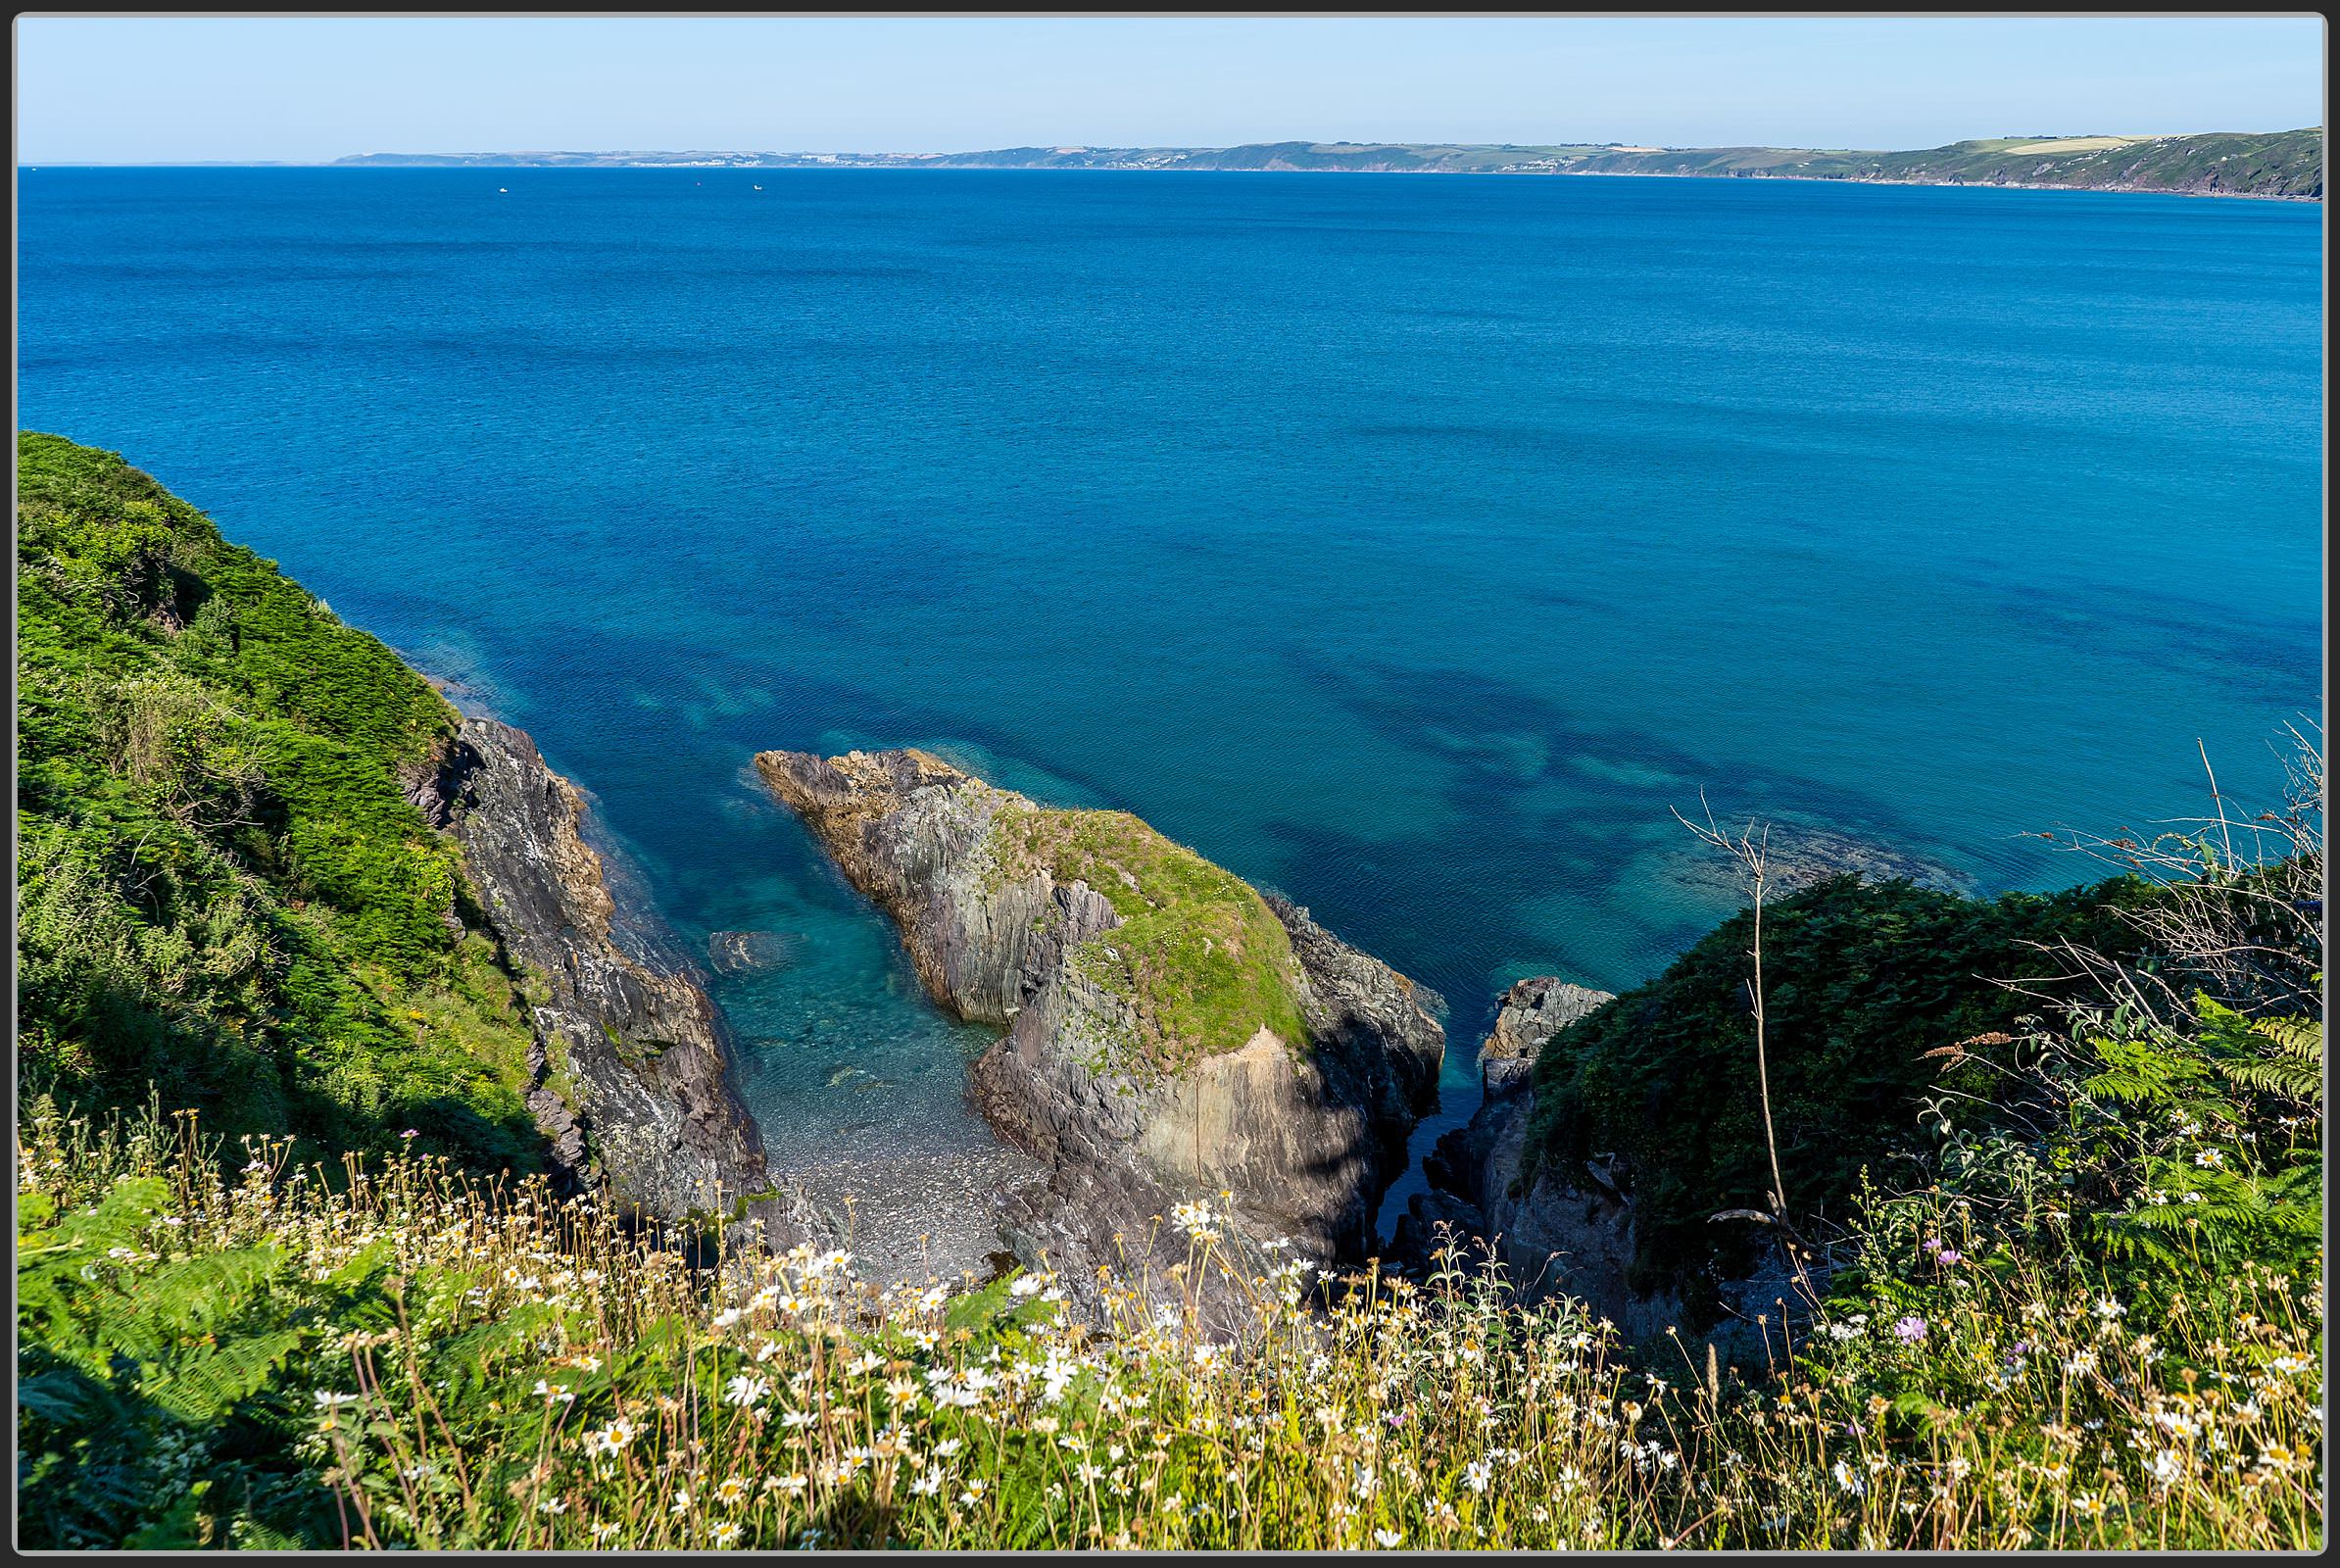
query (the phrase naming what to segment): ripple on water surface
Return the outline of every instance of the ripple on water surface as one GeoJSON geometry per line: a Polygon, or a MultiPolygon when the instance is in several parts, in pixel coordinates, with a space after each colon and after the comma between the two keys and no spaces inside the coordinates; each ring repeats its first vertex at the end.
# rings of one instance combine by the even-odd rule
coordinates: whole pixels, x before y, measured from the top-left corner
{"type": "Polygon", "coordinates": [[[907,977],[893,933],[743,772],[756,751],[930,743],[1043,800],[1126,808],[1450,999],[1446,1116],[1469,1108],[1471,1055],[1504,982],[1537,972],[1619,991],[1653,973],[1729,907],[1681,862],[1676,808],[1808,821],[1997,889],[2071,885],[2087,870],[2024,835],[2064,823],[2110,832],[2202,809],[2199,736],[2234,800],[2266,800],[2282,721],[2321,715],[2322,213],[2306,205],[1774,181],[1414,179],[887,171],[38,170],[19,181],[20,419],[125,454],[333,605],[532,731],[550,763],[592,792],[746,1037],[745,1087],[783,1166],[817,1172],[912,1236],[914,1193],[951,1205],[1007,1178],[961,1083],[982,1035],[948,1024],[907,977]],[[772,933],[718,953],[714,933],[772,933]]]}

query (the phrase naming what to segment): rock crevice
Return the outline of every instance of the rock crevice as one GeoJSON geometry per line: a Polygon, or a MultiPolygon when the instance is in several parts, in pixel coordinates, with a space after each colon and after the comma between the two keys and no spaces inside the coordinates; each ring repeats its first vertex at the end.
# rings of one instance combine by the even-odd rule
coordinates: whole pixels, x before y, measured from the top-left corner
{"type": "Polygon", "coordinates": [[[1535,1108],[1534,1069],[1545,1046],[1564,1029],[1615,998],[1548,975],[1520,980],[1505,994],[1494,1025],[1478,1053],[1485,1098],[1469,1122],[1440,1138],[1425,1164],[1433,1191],[1410,1200],[1393,1250],[1417,1267],[1444,1241],[1485,1243],[1503,1264],[1514,1291],[1530,1300],[1561,1293],[1587,1300],[1633,1336],[1648,1320],[1662,1319],[1680,1303],[1644,1300],[1629,1289],[1625,1274],[1633,1254],[1631,1201],[1588,1170],[1576,1181],[1544,1168],[1528,1175],[1527,1139],[1535,1108]]]}
{"type": "MultiPolygon", "coordinates": [[[[1534,1069],[1542,1052],[1564,1029],[1617,999],[1546,975],[1521,981],[1506,992],[1495,1023],[1479,1054],[1486,1098],[1469,1122],[1440,1138],[1425,1164],[1432,1191],[1411,1199],[1393,1250],[1410,1266],[1421,1267],[1448,1240],[1465,1247],[1463,1265],[1472,1264],[1471,1243],[1483,1245],[1499,1259],[1516,1294],[1529,1301],[1562,1294],[1584,1301],[1596,1317],[1609,1319],[1629,1343],[1651,1342],[1696,1317],[1679,1290],[1647,1290],[1635,1284],[1636,1233],[1630,1175],[1600,1153],[1567,1171],[1532,1157],[1529,1140],[1536,1103],[1534,1069]]],[[[1768,1312],[1775,1323],[1800,1296],[1784,1265],[1766,1265],[1745,1277],[1715,1282],[1715,1299],[1723,1318],[1703,1335],[1725,1355],[1753,1360],[1770,1353],[1756,1316],[1768,1312]]]]}

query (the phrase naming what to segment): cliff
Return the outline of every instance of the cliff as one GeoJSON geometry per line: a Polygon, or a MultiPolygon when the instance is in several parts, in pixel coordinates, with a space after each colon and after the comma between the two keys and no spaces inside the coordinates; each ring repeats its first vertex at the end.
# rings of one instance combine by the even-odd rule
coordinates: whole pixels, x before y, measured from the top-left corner
{"type": "Polygon", "coordinates": [[[726,1210],[747,1197],[774,1239],[797,1239],[812,1227],[800,1199],[783,1195],[768,1172],[758,1130],[728,1078],[735,1046],[693,966],[647,919],[627,920],[611,895],[602,856],[587,843],[585,808],[576,787],[548,767],[525,731],[469,714],[455,737],[408,780],[410,801],[460,844],[484,912],[510,956],[532,979],[529,1108],[552,1145],[554,1163],[582,1187],[600,1187],[659,1220],[726,1210]]]}
{"type": "Polygon", "coordinates": [[[1362,1255],[1374,1200],[1403,1165],[1405,1133],[1433,1101],[1443,1043],[1438,998],[1319,927],[1303,909],[1260,893],[1126,813],[1048,809],[912,750],[832,758],[770,751],[756,759],[760,777],[806,822],[853,885],[892,917],[930,995],[960,1018],[1002,1026],[1005,1035],[971,1069],[969,1096],[1003,1138],[1049,1162],[1048,1179],[1003,1200],[1002,1235],[1027,1262],[1043,1253],[1075,1282],[1126,1250],[1168,1268],[1187,1255],[1187,1240],[1167,1224],[1177,1203],[1202,1200],[1225,1218],[1231,1247],[1285,1238],[1318,1258],[1362,1255]]]}
{"type": "MultiPolygon", "coordinates": [[[[1809,1315],[1791,1273],[1777,1257],[1755,1256],[1734,1275],[1694,1282],[1651,1278],[1639,1264],[1643,1232],[1628,1178],[1608,1150],[1577,1162],[1540,1161],[1536,1142],[1537,1063],[1548,1046],[1566,1030],[1617,1002],[1617,997],[1546,976],[1522,980],[1508,991],[1479,1057],[1487,1096],[1468,1123],[1440,1138],[1425,1165],[1433,1190],[1411,1200],[1393,1250],[1417,1268],[1448,1242],[1461,1245],[1463,1267],[1474,1266],[1483,1247],[1501,1260],[1516,1296],[1529,1302],[1563,1296],[1584,1301],[1593,1316],[1611,1322],[1628,1344],[1651,1345],[1676,1330],[1706,1340],[1729,1361],[1759,1361],[1767,1354],[1757,1315],[1778,1323],[1790,1312],[1809,1315]]],[[[1697,1137],[1694,1124],[1684,1124],[1682,1136],[1697,1137]]]]}
{"type": "MultiPolygon", "coordinates": [[[[477,1174],[552,1172],[665,1220],[772,1188],[755,1125],[725,1079],[731,1044],[693,968],[612,892],[579,797],[518,729],[457,712],[421,674],[119,456],[25,431],[19,439],[20,1080],[91,1115],[156,1099],[220,1137],[296,1135],[313,1156],[410,1150],[443,1155],[477,1174]]],[[[761,1206],[776,1236],[803,1234],[803,1204],[785,1214],[761,1206]]]]}
{"type": "Polygon", "coordinates": [[[2209,133],[2171,136],[2077,135],[1975,139],[1925,150],[1882,152],[1759,147],[1697,149],[1604,149],[1561,166],[1561,172],[1756,178],[1778,177],[1863,182],[2086,189],[2319,200],[2323,183],[2323,139],[2320,126],[2267,133],[2209,133]]]}
{"type": "Polygon", "coordinates": [[[96,1118],[156,1100],[220,1137],[294,1135],[308,1158],[415,1149],[481,1173],[541,1171],[547,1150],[526,1105],[531,1037],[525,1004],[472,903],[459,846],[420,818],[401,780],[453,741],[461,715],[377,639],[347,625],[273,564],[222,538],[207,516],[113,454],[26,431],[18,438],[18,1083],[96,1118]]]}

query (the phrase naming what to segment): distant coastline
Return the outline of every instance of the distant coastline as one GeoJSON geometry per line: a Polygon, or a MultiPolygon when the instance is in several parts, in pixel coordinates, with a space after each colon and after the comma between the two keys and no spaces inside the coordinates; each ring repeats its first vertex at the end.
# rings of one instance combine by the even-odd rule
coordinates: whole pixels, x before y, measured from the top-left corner
{"type": "Polygon", "coordinates": [[[1917,186],[1936,188],[1985,188],[2039,191],[2092,191],[2116,194],[2144,194],[2320,204],[2321,194],[2298,194],[2270,191],[2206,188],[2200,189],[2124,183],[2096,185],[2012,180],[1985,181],[1894,177],[1764,173],[1725,174],[1580,170],[1559,172],[1572,177],[1624,177],[1700,179],[1729,178],[1788,181],[1808,183],[1917,186]]]}
{"type": "Polygon", "coordinates": [[[2320,201],[2323,187],[2323,133],[2319,126],[2278,132],[2006,137],[1964,141],[1939,148],[1899,152],[1762,147],[1660,148],[1630,144],[1502,145],[1285,142],[1220,148],[1031,147],[958,153],[804,153],[690,151],[525,152],[463,154],[370,153],[337,159],[331,167],[1079,170],[1174,172],[1200,172],[1558,174],[1625,174],[1728,178],[1784,178],[1843,182],[2120,191],[2320,201]]]}

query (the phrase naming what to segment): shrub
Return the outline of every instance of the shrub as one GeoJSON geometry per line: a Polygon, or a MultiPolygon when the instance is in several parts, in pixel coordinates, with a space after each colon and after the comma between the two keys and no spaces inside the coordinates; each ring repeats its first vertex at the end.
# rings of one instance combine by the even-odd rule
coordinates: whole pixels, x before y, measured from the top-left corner
{"type": "Polygon", "coordinates": [[[113,455],[28,432],[19,440],[19,1080],[93,1109],[140,1102],[151,1090],[225,1131],[298,1132],[323,1151],[388,1147],[410,1125],[484,1167],[532,1167],[542,1147],[521,1102],[528,1027],[510,975],[477,960],[485,937],[464,932],[458,911],[470,902],[458,850],[406,801],[399,776],[451,735],[458,715],[381,643],[341,623],[269,564],[222,540],[207,518],[113,455]]]}
{"type": "MultiPolygon", "coordinates": [[[[1844,1213],[1863,1170],[1907,1144],[1921,1095],[1938,1085],[1940,1054],[1968,1041],[1974,1059],[1956,1068],[1949,1088],[1974,1093],[1991,1084],[1989,1035],[2007,1036],[2043,999],[2002,982],[2056,971],[2041,949],[2056,942],[2125,953],[2137,940],[2118,912],[2151,896],[2147,883],[2128,876],[2063,893],[1973,900],[1901,882],[1867,883],[1846,875],[1806,888],[1766,907],[1764,956],[1773,1108],[1787,1198],[1799,1222],[1844,1213]]],[[[1688,1300],[1708,1299],[1697,1284],[1739,1271],[1760,1243],[1745,1230],[1709,1223],[1718,1209],[1771,1206],[1747,986],[1751,916],[1744,912],[1706,936],[1659,976],[1559,1033],[1543,1050],[1536,1069],[1536,1117],[1529,1138],[1539,1164],[1573,1174],[1594,1153],[1612,1153],[1634,1203],[1637,1289],[1682,1289],[1688,1300]]]]}

